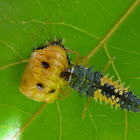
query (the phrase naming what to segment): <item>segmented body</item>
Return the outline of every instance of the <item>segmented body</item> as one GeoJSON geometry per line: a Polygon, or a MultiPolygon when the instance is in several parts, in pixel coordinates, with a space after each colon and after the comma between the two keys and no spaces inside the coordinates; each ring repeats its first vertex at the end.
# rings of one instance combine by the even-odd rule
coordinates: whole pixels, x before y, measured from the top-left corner
{"type": "Polygon", "coordinates": [[[60,77],[61,72],[68,68],[68,62],[67,55],[64,48],[61,47],[58,43],[54,43],[52,42],[46,46],[38,49],[33,52],[25,69],[21,80],[20,90],[23,94],[32,99],[38,101],[44,101],[48,103],[52,103],[57,97],[61,91],[61,87],[62,88],[64,84],[64,80],[60,77]]]}
{"type": "Polygon", "coordinates": [[[81,95],[85,94],[88,97],[94,97],[95,100],[100,100],[100,102],[105,101],[106,104],[110,102],[111,106],[120,107],[124,109],[130,110],[134,112],[140,112],[140,99],[135,95],[132,94],[134,93],[127,88],[124,88],[123,85],[119,85],[117,81],[113,82],[112,78],[108,78],[101,73],[101,71],[97,72],[98,71],[93,71],[93,67],[87,68],[81,65],[77,65],[72,67],[72,69],[68,67],[68,64],[70,64],[70,62],[66,53],[66,51],[63,45],[61,45],[61,41],[58,41],[54,42],[49,42],[46,46],[38,48],[38,49],[33,52],[25,69],[21,80],[20,90],[23,94],[32,99],[38,101],[43,101],[47,103],[52,103],[58,96],[61,92],[61,90],[66,80],[69,84],[74,90],[77,90],[80,94],[81,95]]]}
{"type": "Polygon", "coordinates": [[[132,110],[130,111],[136,112],[140,111],[140,99],[136,98],[138,97],[134,95],[133,94],[128,88],[124,88],[123,85],[119,85],[117,81],[113,82],[112,79],[113,78],[108,78],[101,73],[101,71],[97,72],[98,71],[93,71],[93,67],[87,68],[81,65],[77,65],[73,67],[71,71],[71,75],[69,79],[69,83],[72,88],[78,91],[81,95],[84,93],[85,93],[87,97],[94,97],[95,100],[100,100],[100,102],[105,101],[105,103],[110,103],[112,107],[113,106],[120,107],[123,109],[132,110]]]}

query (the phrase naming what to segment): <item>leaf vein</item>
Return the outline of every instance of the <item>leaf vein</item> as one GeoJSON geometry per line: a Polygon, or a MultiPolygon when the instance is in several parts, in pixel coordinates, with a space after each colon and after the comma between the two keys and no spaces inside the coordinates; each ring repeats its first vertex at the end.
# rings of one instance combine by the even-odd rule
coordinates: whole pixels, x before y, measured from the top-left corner
{"type": "Polygon", "coordinates": [[[19,111],[20,112],[22,112],[29,115],[33,115],[29,113],[15,107],[7,104],[0,104],[0,106],[5,106],[11,108],[12,108],[19,111]]]}
{"type": "Polygon", "coordinates": [[[139,56],[140,56],[140,54],[135,51],[132,51],[119,48],[115,47],[110,47],[121,51],[122,51],[130,53],[135,54],[139,56]]]}
{"type": "Polygon", "coordinates": [[[59,140],[61,140],[62,134],[62,117],[59,105],[58,100],[56,100],[57,107],[59,115],[60,123],[60,127],[59,140]]]}
{"type": "Polygon", "coordinates": [[[114,25],[107,33],[103,38],[103,39],[100,40],[96,47],[92,49],[90,53],[87,55],[88,59],[90,59],[100,48],[101,46],[102,48],[103,44],[107,42],[115,32],[120,26],[127,18],[133,11],[137,6],[139,4],[140,0],[138,0],[134,1],[134,2],[122,16],[114,25]]]}
{"type": "Polygon", "coordinates": [[[31,123],[40,113],[45,107],[47,104],[45,102],[41,107],[40,109],[39,107],[39,109],[29,120],[20,130],[12,139],[12,140],[16,140],[17,138],[18,137],[19,137],[24,130],[30,125],[28,124],[32,124],[31,123]]]}
{"type": "Polygon", "coordinates": [[[96,2],[102,9],[104,11],[108,14],[114,18],[116,18],[111,12],[104,8],[104,7],[100,1],[98,0],[96,0],[96,2]]]}
{"type": "Polygon", "coordinates": [[[10,45],[6,42],[1,40],[0,41],[0,42],[8,46],[8,48],[9,48],[22,60],[24,60],[20,54],[10,45]]]}
{"type": "Polygon", "coordinates": [[[28,62],[28,60],[24,60],[20,61],[6,65],[2,67],[0,67],[0,71],[1,70],[8,68],[12,66],[16,66],[15,65],[23,63],[28,62]]]}

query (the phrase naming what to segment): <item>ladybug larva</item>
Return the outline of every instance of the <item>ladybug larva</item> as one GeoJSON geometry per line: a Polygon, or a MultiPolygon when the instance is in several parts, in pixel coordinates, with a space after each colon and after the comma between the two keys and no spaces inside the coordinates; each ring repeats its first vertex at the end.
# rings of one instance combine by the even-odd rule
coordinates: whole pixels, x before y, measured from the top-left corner
{"type": "Polygon", "coordinates": [[[69,85],[74,89],[78,91],[82,96],[83,92],[88,98],[93,96],[96,101],[98,99],[101,103],[103,100],[106,104],[109,103],[110,103],[112,107],[115,106],[116,108],[120,107],[129,111],[138,112],[140,112],[140,100],[137,96],[133,94],[133,91],[129,91],[129,86],[128,88],[124,88],[123,84],[118,84],[118,82],[116,81],[112,81],[112,78],[108,78],[107,74],[105,77],[101,72],[102,71],[95,71],[94,72],[93,67],[87,68],[81,65],[75,65],[71,71],[71,72],[69,80],[69,85]]]}

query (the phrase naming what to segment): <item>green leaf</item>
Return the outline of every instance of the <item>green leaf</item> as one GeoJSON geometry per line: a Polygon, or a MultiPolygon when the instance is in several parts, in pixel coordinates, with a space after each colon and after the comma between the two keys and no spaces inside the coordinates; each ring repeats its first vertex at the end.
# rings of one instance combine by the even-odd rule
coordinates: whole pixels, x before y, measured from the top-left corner
{"type": "MultiPolygon", "coordinates": [[[[17,0],[1,0],[0,9],[0,140],[7,140],[16,139],[25,140],[41,140],[45,139],[60,140],[107,140],[123,140],[135,140],[140,138],[140,114],[124,111],[112,109],[109,105],[101,104],[93,100],[89,106],[84,119],[81,119],[81,115],[86,101],[85,97],[82,98],[75,90],[70,96],[64,100],[59,99],[52,104],[48,104],[48,105],[31,100],[22,95],[19,90],[20,80],[21,77],[26,64],[26,60],[28,60],[35,46],[39,47],[39,46],[44,45],[49,38],[53,40],[55,36],[59,39],[61,38],[65,39],[64,45],[71,50],[78,51],[82,57],[89,54],[90,58],[88,65],[89,67],[94,65],[96,70],[103,69],[105,65],[111,57],[116,56],[116,58],[106,73],[108,73],[115,76],[114,80],[120,79],[122,82],[126,82],[125,86],[131,86],[130,90],[135,89],[135,94],[140,97],[140,85],[139,87],[140,79],[140,26],[140,6],[139,4],[140,0],[117,0],[113,1],[109,0],[95,0],[91,1],[77,0],[72,1],[62,0],[25,0],[21,1],[17,0]],[[90,51],[95,49],[95,53],[90,51]]],[[[76,55],[71,55],[71,59],[74,61],[76,55]]]]}

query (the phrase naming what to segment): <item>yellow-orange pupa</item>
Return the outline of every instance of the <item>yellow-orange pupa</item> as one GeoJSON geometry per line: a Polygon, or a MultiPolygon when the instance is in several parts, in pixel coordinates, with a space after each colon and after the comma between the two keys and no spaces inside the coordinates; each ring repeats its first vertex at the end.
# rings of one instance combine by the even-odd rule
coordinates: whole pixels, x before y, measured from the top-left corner
{"type": "Polygon", "coordinates": [[[58,96],[64,84],[64,82],[62,78],[60,76],[63,71],[68,68],[68,64],[67,55],[64,48],[62,47],[57,43],[53,43],[55,42],[51,43],[48,43],[46,47],[40,48],[39,49],[34,51],[29,59],[28,63],[25,68],[23,75],[21,79],[20,90],[24,95],[34,100],[41,102],[43,101],[47,103],[52,103],[58,96]]]}

